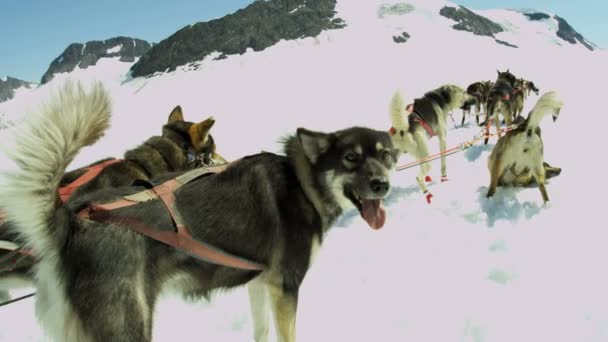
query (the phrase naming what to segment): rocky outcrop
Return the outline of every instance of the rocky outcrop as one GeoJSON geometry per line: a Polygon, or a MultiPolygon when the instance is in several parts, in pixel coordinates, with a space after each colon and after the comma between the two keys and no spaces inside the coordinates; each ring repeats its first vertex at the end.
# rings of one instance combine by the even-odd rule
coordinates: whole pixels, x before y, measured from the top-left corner
{"type": "Polygon", "coordinates": [[[120,61],[127,62],[134,62],[136,57],[140,57],[152,48],[149,42],[143,40],[126,37],[116,37],[102,41],[90,41],[84,44],[78,43],[74,43],[68,46],[61,55],[54,59],[45,73],[42,78],[41,83],[44,84],[50,81],[55,73],[69,72],[73,71],[76,67],[83,69],[96,64],[100,58],[109,57],[120,57],[120,61]]]}
{"type": "Polygon", "coordinates": [[[496,43],[510,47],[514,48],[518,48],[519,47],[508,42],[497,39],[495,39],[496,43]]]}
{"type": "Polygon", "coordinates": [[[556,15],[554,16],[558,23],[558,31],[556,32],[557,36],[568,42],[572,44],[576,44],[577,42],[583,45],[588,49],[592,51],[595,49],[581,34],[576,31],[568,24],[566,20],[556,15]]]}
{"type": "Polygon", "coordinates": [[[256,1],[245,8],[220,18],[206,22],[200,22],[183,28],[155,46],[135,64],[130,68],[134,77],[151,75],[156,72],[173,71],[179,66],[202,60],[211,53],[220,53],[219,59],[224,58],[228,55],[243,54],[249,47],[255,51],[260,51],[272,46],[281,40],[291,40],[300,38],[317,36],[324,30],[337,29],[345,27],[343,20],[335,17],[335,10],[336,0],[269,0],[267,1],[256,1]]]}
{"type": "Polygon", "coordinates": [[[407,41],[410,37],[410,36],[407,32],[403,32],[399,35],[395,36],[393,36],[393,41],[396,43],[403,43],[407,42],[407,41]]]}
{"type": "Polygon", "coordinates": [[[528,13],[522,13],[531,20],[535,21],[539,21],[551,18],[551,16],[545,13],[539,12],[532,12],[528,13]]]}
{"type": "Polygon", "coordinates": [[[19,88],[24,87],[29,88],[37,86],[35,83],[25,81],[10,77],[2,77],[0,80],[0,102],[3,102],[13,98],[15,91],[19,88]]]}
{"type": "Polygon", "coordinates": [[[440,11],[440,15],[459,22],[451,27],[457,30],[472,32],[476,35],[494,37],[495,34],[503,32],[503,28],[498,24],[484,17],[477,14],[462,6],[458,8],[445,6],[440,11]]]}

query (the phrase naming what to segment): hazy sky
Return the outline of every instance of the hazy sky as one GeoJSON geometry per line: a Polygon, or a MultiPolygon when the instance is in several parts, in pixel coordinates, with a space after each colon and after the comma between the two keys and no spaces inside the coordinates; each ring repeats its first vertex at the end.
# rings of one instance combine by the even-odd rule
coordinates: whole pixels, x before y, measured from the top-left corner
{"type": "MultiPolygon", "coordinates": [[[[253,0],[177,0],[172,2],[164,0],[105,0],[101,1],[85,0],[0,0],[0,76],[6,75],[30,81],[38,82],[53,59],[60,55],[70,43],[106,39],[120,35],[143,39],[152,42],[158,42],[186,25],[223,16],[249,4],[253,0]]],[[[588,39],[603,48],[608,47],[608,25],[604,19],[608,12],[608,0],[587,0],[581,1],[551,0],[457,0],[456,2],[475,9],[496,8],[533,8],[557,13],[588,39]]],[[[345,1],[366,1],[364,0],[341,0],[345,1]]]]}

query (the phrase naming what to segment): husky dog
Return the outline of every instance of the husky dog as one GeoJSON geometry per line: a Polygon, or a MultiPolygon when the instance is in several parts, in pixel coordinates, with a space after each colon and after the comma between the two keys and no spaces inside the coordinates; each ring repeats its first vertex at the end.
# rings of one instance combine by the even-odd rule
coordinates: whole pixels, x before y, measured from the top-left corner
{"type": "Polygon", "coordinates": [[[461,126],[464,126],[465,118],[466,114],[470,113],[472,107],[475,106],[476,123],[479,125],[479,115],[486,111],[486,105],[490,89],[492,88],[493,82],[491,81],[480,81],[470,84],[467,88],[467,94],[471,95],[471,97],[467,102],[466,100],[464,104],[461,108],[463,111],[463,115],[462,119],[461,126]]]}
{"type": "MultiPolygon", "coordinates": [[[[60,180],[61,189],[70,188],[74,189],[68,197],[76,197],[104,188],[126,186],[137,180],[147,180],[165,173],[192,169],[207,164],[226,161],[216,151],[216,146],[210,131],[215,122],[212,116],[198,123],[184,121],[182,110],[180,106],[176,106],[170,114],[167,122],[162,128],[162,135],[150,137],[142,144],[126,152],[123,160],[114,160],[112,164],[103,167],[99,173],[89,180],[76,187],[69,185],[87,173],[87,169],[113,159],[103,159],[83,168],[68,172],[60,180]]],[[[10,223],[6,222],[0,224],[0,258],[8,258],[0,266],[0,301],[9,297],[6,291],[18,287],[31,286],[31,266],[35,263],[35,259],[31,254],[13,253],[15,248],[9,248],[20,244],[18,236],[11,231],[10,223]],[[9,257],[10,252],[14,257],[9,257]]]]}
{"type": "Polygon", "coordinates": [[[488,160],[488,166],[491,177],[491,183],[487,194],[488,198],[494,195],[499,184],[530,184],[533,178],[538,185],[544,202],[549,201],[545,185],[546,173],[548,164],[544,163],[543,156],[543,143],[539,125],[544,116],[551,114],[555,122],[563,105],[556,92],[552,91],[542,95],[528,116],[524,123],[514,130],[509,132],[503,137],[499,139],[488,160]]]}
{"type": "Polygon", "coordinates": [[[539,90],[535,85],[533,82],[528,80],[529,81],[525,81],[525,87],[527,91],[527,95],[529,96],[531,92],[533,92],[537,95],[539,94],[539,90]]]}
{"type": "MultiPolygon", "coordinates": [[[[501,72],[497,70],[498,76],[489,92],[487,103],[486,132],[487,136],[489,133],[489,127],[492,121],[494,121],[498,136],[501,136],[500,124],[501,124],[498,114],[502,114],[506,124],[511,125],[512,120],[511,113],[513,112],[512,107],[512,101],[510,100],[517,82],[517,78],[508,70],[505,72],[501,72]]],[[[488,144],[489,136],[484,139],[484,144],[488,144]]]]}
{"type": "Polygon", "coordinates": [[[93,144],[108,127],[110,112],[108,95],[99,85],[87,94],[66,87],[59,99],[22,129],[17,138],[18,146],[10,156],[20,168],[6,177],[0,204],[28,245],[41,258],[34,269],[38,290],[36,298],[37,315],[48,335],[58,341],[150,341],[155,305],[161,291],[170,286],[189,296],[207,296],[214,290],[232,288],[255,280],[250,286],[255,336],[258,341],[267,339],[269,313],[273,313],[279,341],[294,341],[299,288],[310,266],[313,254],[334,222],[345,210],[356,209],[373,229],[380,229],[387,220],[383,200],[390,190],[390,177],[398,155],[387,132],[358,127],[328,133],[314,132],[302,128],[284,141],[286,155],[263,153],[242,158],[228,165],[224,172],[195,178],[175,191],[173,208],[194,238],[267,266],[263,271],[236,269],[207,262],[192,255],[141,235],[130,228],[135,223],[174,231],[174,223],[158,198],[120,209],[119,215],[128,219],[109,222],[89,220],[76,214],[93,203],[107,203],[141,191],[144,187],[107,188],[64,203],[59,200],[57,190],[66,167],[82,147],[93,144]]]}
{"type": "MultiPolygon", "coordinates": [[[[390,113],[392,124],[391,132],[393,143],[398,150],[403,153],[409,153],[416,159],[426,158],[429,154],[427,144],[428,136],[438,135],[441,152],[446,150],[447,144],[446,140],[447,130],[447,114],[455,108],[460,108],[472,98],[461,87],[454,85],[444,85],[434,90],[428,92],[421,98],[415,99],[413,104],[406,107],[400,92],[395,92],[390,105],[390,113]]],[[[430,181],[428,174],[430,167],[430,163],[423,163],[416,179],[429,204],[432,196],[425,185],[425,181],[430,181]]],[[[442,182],[447,180],[445,156],[441,156],[441,170],[442,182]]]]}
{"type": "Polygon", "coordinates": [[[525,91],[526,82],[523,78],[519,78],[516,83],[511,96],[510,97],[511,118],[515,121],[519,117],[523,111],[526,89],[525,91]]]}

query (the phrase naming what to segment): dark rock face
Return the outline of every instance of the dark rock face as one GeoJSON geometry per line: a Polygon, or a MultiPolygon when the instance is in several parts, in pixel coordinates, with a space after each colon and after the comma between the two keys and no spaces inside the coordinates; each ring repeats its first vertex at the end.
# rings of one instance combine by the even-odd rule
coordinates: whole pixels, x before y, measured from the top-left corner
{"type": "Polygon", "coordinates": [[[345,28],[344,21],[335,17],[335,10],[336,0],[270,0],[268,1],[256,1],[247,7],[227,16],[207,22],[200,22],[183,28],[156,45],[131,68],[133,77],[150,75],[156,72],[173,71],[179,66],[200,60],[211,53],[216,51],[221,53],[220,59],[232,54],[242,54],[249,48],[260,51],[273,45],[283,39],[290,40],[307,37],[313,37],[318,35],[324,30],[345,28]]]}
{"type": "Polygon", "coordinates": [[[522,13],[531,20],[536,21],[538,21],[551,18],[550,17],[550,15],[540,12],[535,12],[531,13],[522,13]]]}
{"type": "Polygon", "coordinates": [[[78,43],[74,43],[68,46],[60,56],[53,60],[48,69],[42,78],[41,83],[44,84],[51,80],[54,74],[62,72],[70,72],[77,67],[84,69],[90,66],[95,65],[100,58],[109,57],[120,57],[120,61],[129,62],[135,61],[135,58],[141,56],[149,50],[152,46],[147,41],[125,37],[116,37],[102,41],[91,41],[84,44],[78,43]]]}
{"type": "Polygon", "coordinates": [[[393,41],[396,43],[405,43],[410,37],[410,35],[406,32],[402,32],[402,34],[397,36],[393,36],[393,41]]]}
{"type": "Polygon", "coordinates": [[[519,47],[508,42],[497,39],[495,39],[496,43],[510,47],[514,48],[518,48],[519,47]]]}
{"type": "Polygon", "coordinates": [[[587,42],[585,38],[567,23],[566,20],[556,15],[555,14],[555,18],[558,22],[558,27],[557,36],[563,39],[572,44],[580,43],[593,52],[594,47],[587,42]]]}
{"type": "Polygon", "coordinates": [[[454,29],[471,32],[477,35],[494,37],[495,34],[503,31],[502,27],[498,24],[484,17],[477,14],[462,6],[458,8],[444,6],[440,11],[440,15],[458,22],[459,23],[452,26],[454,29]]]}
{"type": "Polygon", "coordinates": [[[37,85],[36,84],[29,82],[10,77],[6,77],[4,78],[0,78],[0,102],[3,102],[13,98],[15,90],[19,88],[24,86],[29,88],[37,85]]]}

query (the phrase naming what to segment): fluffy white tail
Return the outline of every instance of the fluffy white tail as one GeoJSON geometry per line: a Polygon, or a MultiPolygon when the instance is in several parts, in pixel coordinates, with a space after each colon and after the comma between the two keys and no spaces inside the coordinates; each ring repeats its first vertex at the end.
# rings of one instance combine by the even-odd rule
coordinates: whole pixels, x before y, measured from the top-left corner
{"type": "Polygon", "coordinates": [[[42,107],[40,111],[26,116],[25,121],[16,128],[14,134],[15,148],[5,153],[15,162],[17,167],[15,171],[6,172],[3,187],[0,191],[0,207],[34,251],[42,254],[59,238],[65,235],[65,224],[50,224],[60,203],[57,191],[61,179],[67,167],[81,148],[94,143],[101,137],[109,126],[111,114],[111,103],[109,95],[98,81],[87,94],[80,83],[67,82],[60,90],[52,94],[51,100],[42,107]]]}
{"type": "Polygon", "coordinates": [[[547,115],[553,115],[556,119],[564,103],[563,102],[555,91],[549,91],[541,96],[537,102],[534,107],[530,112],[528,116],[528,127],[534,127],[538,126],[541,120],[547,115]]]}
{"type": "Polygon", "coordinates": [[[393,96],[390,105],[390,113],[392,125],[397,131],[403,130],[406,131],[409,129],[409,123],[406,116],[404,115],[405,111],[405,106],[404,101],[399,90],[393,96]]]}

